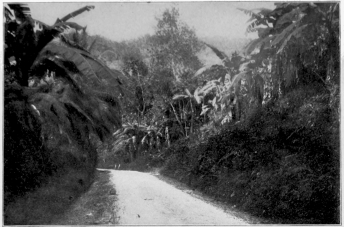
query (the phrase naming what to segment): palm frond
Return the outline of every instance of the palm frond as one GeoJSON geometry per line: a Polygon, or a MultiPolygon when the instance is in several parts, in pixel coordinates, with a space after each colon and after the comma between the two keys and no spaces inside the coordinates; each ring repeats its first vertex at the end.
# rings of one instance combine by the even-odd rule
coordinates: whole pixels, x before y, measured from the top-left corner
{"type": "Polygon", "coordinates": [[[264,8],[260,8],[249,10],[240,8],[236,8],[239,10],[250,16],[250,19],[246,22],[250,22],[246,30],[246,33],[254,32],[254,29],[261,25],[265,25],[265,26],[269,27],[269,23],[271,23],[274,19],[275,18],[271,18],[269,15],[272,11],[272,10],[264,8]]]}
{"type": "MultiPolygon", "coordinates": [[[[101,92],[105,91],[118,97],[121,92],[120,82],[118,78],[119,71],[111,71],[108,67],[100,62],[84,50],[72,47],[58,39],[56,39],[49,43],[42,51],[39,55],[53,55],[57,56],[62,59],[67,59],[75,64],[76,68],[82,73],[82,76],[78,74],[74,75],[74,80],[85,86],[101,92]]],[[[38,61],[34,64],[37,65],[38,61]]]]}
{"type": "Polygon", "coordinates": [[[276,46],[286,38],[293,30],[294,29],[298,27],[300,23],[300,21],[296,22],[291,24],[280,33],[281,34],[276,35],[275,39],[272,41],[271,46],[276,46]]]}
{"type": "Polygon", "coordinates": [[[189,97],[186,95],[180,94],[176,94],[178,95],[174,95],[172,99],[175,100],[184,99],[189,97]]]}
{"type": "Polygon", "coordinates": [[[244,47],[244,51],[243,51],[245,55],[250,55],[254,49],[255,50],[257,48],[257,44],[259,44],[261,42],[262,38],[257,38],[259,39],[255,39],[250,42],[244,47]]]}
{"type": "Polygon", "coordinates": [[[203,67],[196,71],[197,72],[193,75],[196,77],[202,74],[212,66],[210,65],[203,67]]]}
{"type": "Polygon", "coordinates": [[[244,52],[245,55],[257,54],[257,53],[261,52],[262,48],[266,49],[271,47],[271,42],[275,37],[274,35],[270,35],[263,38],[259,38],[252,41],[245,47],[243,52],[244,52]]]}
{"type": "Polygon", "coordinates": [[[197,92],[199,96],[203,96],[203,97],[209,93],[214,89],[216,88],[219,83],[217,80],[211,80],[213,81],[208,81],[206,85],[201,88],[197,90],[197,92]]]}
{"type": "Polygon", "coordinates": [[[280,17],[277,21],[275,27],[275,29],[278,29],[282,27],[286,24],[288,25],[295,22],[296,21],[300,20],[304,14],[302,9],[298,7],[287,13],[285,14],[280,17]]]}
{"type": "Polygon", "coordinates": [[[219,57],[224,63],[229,61],[229,59],[227,55],[226,54],[215,47],[209,44],[205,43],[203,43],[207,46],[218,56],[216,57],[219,57]]]}
{"type": "Polygon", "coordinates": [[[285,38],[281,46],[277,52],[277,54],[281,53],[288,43],[292,37],[296,37],[294,38],[298,39],[302,36],[302,32],[306,27],[307,29],[308,24],[304,24],[306,25],[303,25],[299,27],[297,27],[294,31],[289,34],[287,38],[285,38]]]}
{"type": "Polygon", "coordinates": [[[95,8],[95,6],[89,5],[91,6],[86,6],[79,9],[71,13],[70,13],[62,18],[63,19],[59,19],[58,18],[57,23],[60,22],[65,22],[70,19],[77,16],[78,15],[86,11],[90,11],[90,10],[95,8]]]}
{"type": "Polygon", "coordinates": [[[14,12],[16,19],[20,20],[22,22],[26,20],[27,18],[31,17],[31,13],[30,9],[27,4],[17,3],[8,3],[8,5],[14,12]]]}
{"type": "Polygon", "coordinates": [[[236,8],[239,10],[250,16],[253,16],[258,18],[259,17],[268,15],[272,10],[265,8],[257,8],[250,10],[245,9],[241,8],[236,8]]]}
{"type": "Polygon", "coordinates": [[[268,22],[266,20],[262,19],[258,20],[255,20],[248,25],[246,30],[246,34],[249,33],[255,32],[258,27],[259,26],[263,25],[264,26],[269,27],[268,22]]]}
{"type": "Polygon", "coordinates": [[[245,78],[247,76],[247,72],[242,72],[238,74],[233,77],[232,84],[232,89],[234,90],[238,90],[240,85],[241,85],[241,80],[245,78]]]}
{"type": "Polygon", "coordinates": [[[199,86],[195,91],[194,93],[194,97],[198,105],[199,103],[200,105],[202,98],[203,97],[199,95],[199,86]]]}
{"type": "Polygon", "coordinates": [[[6,20],[6,21],[10,21],[14,19],[14,15],[9,8],[5,6],[4,8],[4,12],[6,20]]]}
{"type": "Polygon", "coordinates": [[[77,89],[65,80],[61,78],[55,80],[53,84],[48,87],[45,91],[32,93],[29,98],[29,102],[36,107],[40,114],[39,118],[44,122],[49,122],[49,125],[55,127],[60,128],[61,132],[74,137],[78,141],[87,141],[88,139],[89,133],[93,132],[95,134],[102,140],[111,133],[114,127],[117,128],[121,127],[120,109],[118,101],[113,97],[111,97],[111,101],[105,96],[96,92],[88,91],[83,92],[77,89]]]}
{"type": "Polygon", "coordinates": [[[75,31],[85,30],[86,28],[87,27],[82,27],[82,26],[74,22],[58,22],[60,23],[55,23],[53,27],[56,28],[64,30],[70,28],[77,30],[75,31]]]}
{"type": "Polygon", "coordinates": [[[267,27],[265,28],[260,27],[252,29],[252,32],[258,32],[258,37],[260,38],[264,38],[269,35],[272,29],[273,28],[267,27]]]}
{"type": "Polygon", "coordinates": [[[189,89],[186,88],[185,91],[188,96],[189,97],[193,97],[193,96],[189,90],[189,89]]]}
{"type": "MultiPolygon", "coordinates": [[[[53,97],[58,97],[57,100],[51,101],[51,97],[49,103],[57,103],[52,109],[56,110],[65,108],[67,110],[66,117],[72,113],[77,117],[84,119],[84,124],[88,124],[87,132],[92,131],[102,139],[111,132],[113,127],[121,127],[120,106],[117,98],[121,92],[119,82],[115,73],[102,64],[98,62],[87,52],[83,50],[71,47],[57,39],[55,39],[44,48],[30,70],[33,75],[42,77],[45,73],[47,69],[55,72],[56,78],[49,93],[53,92],[53,97]]],[[[33,104],[38,107],[39,111],[49,111],[48,106],[41,105],[35,98],[33,104]]],[[[78,126],[77,123],[73,123],[75,127],[85,130],[82,125],[78,126]]],[[[72,133],[66,125],[64,131],[72,133]]],[[[78,134],[83,135],[75,129],[78,134]]],[[[74,120],[74,117],[69,118],[74,120]]],[[[64,119],[64,117],[59,118],[64,119]]]]}

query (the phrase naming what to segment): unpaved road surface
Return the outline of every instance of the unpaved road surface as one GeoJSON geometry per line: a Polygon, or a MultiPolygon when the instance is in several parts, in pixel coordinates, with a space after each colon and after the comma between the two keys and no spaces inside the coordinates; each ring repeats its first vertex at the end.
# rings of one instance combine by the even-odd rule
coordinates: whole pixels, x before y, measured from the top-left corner
{"type": "Polygon", "coordinates": [[[110,180],[114,185],[117,197],[116,206],[116,218],[119,225],[247,225],[250,224],[238,217],[206,202],[161,180],[152,174],[133,171],[121,171],[111,170],[110,180]]]}

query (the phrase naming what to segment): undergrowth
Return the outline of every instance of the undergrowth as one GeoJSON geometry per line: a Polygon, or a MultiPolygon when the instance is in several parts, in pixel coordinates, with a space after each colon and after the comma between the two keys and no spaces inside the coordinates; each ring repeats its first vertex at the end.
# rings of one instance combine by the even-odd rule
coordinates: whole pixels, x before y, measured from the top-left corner
{"type": "Polygon", "coordinates": [[[45,184],[41,184],[39,188],[27,192],[22,196],[17,196],[6,204],[4,212],[4,223],[12,225],[45,225],[50,224],[53,219],[67,211],[67,210],[81,194],[87,191],[92,182],[93,178],[92,178],[82,170],[72,170],[60,175],[56,175],[47,179],[45,184]],[[88,179],[84,182],[80,181],[80,179],[88,179]]]}
{"type": "Polygon", "coordinates": [[[150,154],[142,155],[138,157],[133,161],[131,162],[127,162],[125,161],[120,157],[113,153],[108,152],[111,153],[106,156],[107,157],[104,161],[100,160],[98,162],[97,168],[108,169],[129,170],[145,172],[148,172],[163,165],[164,161],[163,157],[156,155],[150,154]]]}
{"type": "Polygon", "coordinates": [[[192,141],[188,139],[180,140],[164,152],[165,163],[161,173],[173,177],[234,206],[258,216],[271,219],[279,223],[301,224],[330,224],[339,223],[339,187],[339,125],[337,107],[330,106],[334,98],[315,86],[296,89],[274,103],[267,104],[264,108],[240,124],[231,125],[206,141],[192,141]]]}

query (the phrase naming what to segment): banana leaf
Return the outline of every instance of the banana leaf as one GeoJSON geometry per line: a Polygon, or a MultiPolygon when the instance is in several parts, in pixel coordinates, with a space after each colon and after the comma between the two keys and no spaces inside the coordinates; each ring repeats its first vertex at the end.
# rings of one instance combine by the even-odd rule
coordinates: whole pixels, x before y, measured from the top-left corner
{"type": "MultiPolygon", "coordinates": [[[[46,55],[52,55],[58,58],[65,59],[74,63],[80,74],[76,74],[72,75],[73,80],[79,84],[83,84],[87,87],[100,92],[107,92],[118,97],[122,92],[120,85],[121,83],[118,78],[120,73],[119,71],[110,70],[108,67],[93,57],[90,53],[85,50],[79,49],[74,47],[70,47],[67,43],[63,42],[60,38],[56,38],[51,42],[41,51],[40,55],[44,57],[46,55]]],[[[34,65],[38,65],[37,61],[34,65]]]]}

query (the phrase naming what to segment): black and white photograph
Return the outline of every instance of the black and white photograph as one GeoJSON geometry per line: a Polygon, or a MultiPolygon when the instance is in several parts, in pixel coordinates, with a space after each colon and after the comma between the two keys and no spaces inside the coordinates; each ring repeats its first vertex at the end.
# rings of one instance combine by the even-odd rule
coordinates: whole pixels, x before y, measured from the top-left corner
{"type": "Polygon", "coordinates": [[[99,2],[3,2],[3,47],[2,166],[2,225],[163,226],[316,225],[342,225],[341,213],[340,96],[341,55],[340,46],[340,2],[248,1],[125,1],[99,2]]]}

